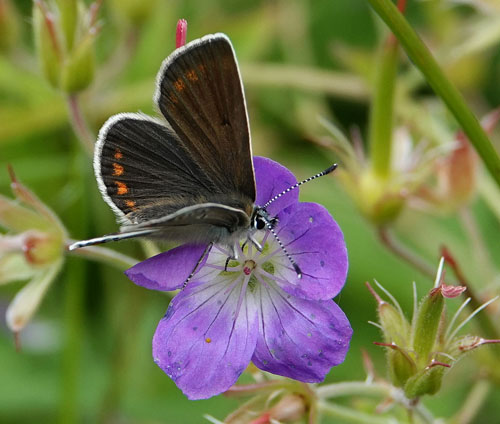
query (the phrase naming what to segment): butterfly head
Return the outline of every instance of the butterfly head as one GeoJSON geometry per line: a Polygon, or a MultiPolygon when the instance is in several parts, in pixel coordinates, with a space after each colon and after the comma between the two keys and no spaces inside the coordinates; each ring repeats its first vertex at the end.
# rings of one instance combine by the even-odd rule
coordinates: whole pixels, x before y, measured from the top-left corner
{"type": "Polygon", "coordinates": [[[255,206],[251,218],[251,226],[252,230],[262,230],[268,228],[268,229],[273,228],[277,225],[278,221],[278,217],[271,217],[265,208],[259,206],[255,206]]]}

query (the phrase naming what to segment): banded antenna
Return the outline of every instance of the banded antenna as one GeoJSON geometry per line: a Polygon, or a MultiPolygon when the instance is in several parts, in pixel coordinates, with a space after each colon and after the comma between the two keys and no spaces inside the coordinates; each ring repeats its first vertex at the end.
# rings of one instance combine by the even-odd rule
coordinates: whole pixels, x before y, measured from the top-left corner
{"type": "MultiPolygon", "coordinates": [[[[289,187],[269,200],[261,209],[266,209],[269,205],[284,195],[299,187],[300,186],[317,178],[327,175],[332,172],[336,169],[338,165],[336,163],[331,166],[325,170],[304,180],[293,185],[289,187]]],[[[302,272],[299,266],[295,261],[287,250],[283,243],[278,236],[271,223],[268,219],[265,219],[267,229],[269,230],[278,243],[281,249],[291,264],[296,273],[298,278],[301,279],[302,275],[302,272]]]]}
{"type": "Polygon", "coordinates": [[[289,187],[282,192],[276,195],[272,198],[264,205],[263,204],[262,208],[265,209],[272,203],[284,195],[304,184],[318,178],[328,174],[332,172],[336,169],[338,165],[336,163],[331,166],[325,170],[300,182],[297,183],[289,187]]]}
{"type": "Polygon", "coordinates": [[[280,239],[274,229],[272,225],[268,222],[266,222],[266,225],[268,229],[272,234],[278,243],[283,252],[291,264],[295,271],[298,279],[302,279],[302,272],[299,266],[298,265],[289,253],[280,239]]]}
{"type": "Polygon", "coordinates": [[[156,231],[156,229],[144,229],[140,230],[120,233],[114,233],[99,237],[86,240],[80,241],[75,242],[68,246],[68,250],[76,250],[74,249],[95,245],[100,244],[112,241],[118,241],[140,236],[145,236],[150,234],[156,231]]]}

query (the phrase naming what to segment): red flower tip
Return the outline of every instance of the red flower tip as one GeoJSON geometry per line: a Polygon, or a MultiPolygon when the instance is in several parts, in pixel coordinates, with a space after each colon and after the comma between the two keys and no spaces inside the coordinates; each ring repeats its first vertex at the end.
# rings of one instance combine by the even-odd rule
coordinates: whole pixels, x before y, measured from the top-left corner
{"type": "Polygon", "coordinates": [[[186,44],[187,28],[187,21],[184,19],[179,19],[177,23],[176,32],[176,48],[182,47],[186,44]]]}
{"type": "Polygon", "coordinates": [[[464,286],[458,286],[448,285],[444,283],[442,283],[440,289],[441,287],[441,291],[442,295],[446,298],[453,298],[457,297],[464,292],[467,288],[464,286]]]}
{"type": "Polygon", "coordinates": [[[427,369],[434,368],[432,367],[438,366],[442,366],[448,368],[452,367],[451,366],[450,364],[445,363],[433,360],[432,360],[431,364],[427,367],[427,369]]]}
{"type": "Polygon", "coordinates": [[[379,305],[386,303],[385,300],[384,302],[371,286],[369,283],[370,282],[365,282],[365,284],[370,292],[374,297],[379,305]]]}

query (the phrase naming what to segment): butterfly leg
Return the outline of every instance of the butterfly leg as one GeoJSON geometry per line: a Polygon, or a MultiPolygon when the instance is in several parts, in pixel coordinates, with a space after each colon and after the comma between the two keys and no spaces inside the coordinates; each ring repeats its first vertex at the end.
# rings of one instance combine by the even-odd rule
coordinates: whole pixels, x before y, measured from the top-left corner
{"type": "Polygon", "coordinates": [[[259,252],[262,252],[263,250],[263,246],[252,236],[254,235],[248,235],[248,239],[247,242],[249,239],[259,252]]]}
{"type": "Polygon", "coordinates": [[[213,243],[209,243],[204,250],[202,254],[196,264],[193,270],[187,278],[183,284],[182,289],[183,290],[187,285],[190,280],[194,275],[198,269],[203,260],[209,253],[213,245],[213,243]]]}
{"type": "Polygon", "coordinates": [[[230,261],[231,260],[237,260],[238,258],[238,253],[234,245],[231,248],[232,252],[231,255],[226,258],[224,270],[225,271],[227,272],[227,268],[230,261]]]}

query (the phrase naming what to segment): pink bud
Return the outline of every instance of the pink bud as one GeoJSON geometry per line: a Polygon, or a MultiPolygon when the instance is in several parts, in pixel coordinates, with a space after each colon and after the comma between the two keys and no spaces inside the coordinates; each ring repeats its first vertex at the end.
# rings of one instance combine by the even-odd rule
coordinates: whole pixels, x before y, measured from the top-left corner
{"type": "Polygon", "coordinates": [[[448,285],[444,283],[441,286],[441,291],[442,295],[446,298],[453,298],[457,297],[464,292],[467,288],[463,286],[458,286],[448,285]]]}
{"type": "Polygon", "coordinates": [[[177,24],[176,31],[176,48],[182,47],[186,44],[187,28],[187,21],[184,19],[179,19],[177,24]]]}

